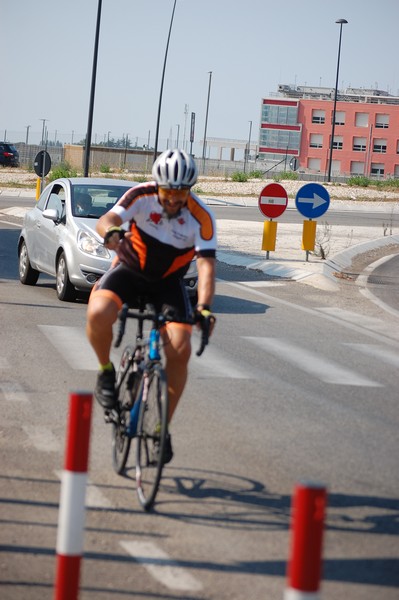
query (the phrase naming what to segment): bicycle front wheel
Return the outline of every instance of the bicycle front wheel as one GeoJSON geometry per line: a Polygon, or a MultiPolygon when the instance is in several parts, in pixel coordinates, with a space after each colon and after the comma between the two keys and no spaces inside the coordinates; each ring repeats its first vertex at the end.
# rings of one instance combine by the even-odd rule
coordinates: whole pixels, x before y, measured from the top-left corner
{"type": "Polygon", "coordinates": [[[133,402],[133,390],[135,373],[133,373],[131,360],[134,350],[130,345],[123,352],[117,376],[116,386],[118,390],[118,397],[117,406],[112,417],[112,455],[113,467],[116,473],[120,474],[124,473],[131,445],[131,438],[128,433],[130,421],[130,413],[133,402]]]}
{"type": "Polygon", "coordinates": [[[140,503],[145,510],[150,510],[154,503],[160,482],[164,464],[165,444],[168,427],[168,403],[167,382],[165,373],[160,365],[156,365],[147,376],[147,380],[144,385],[138,424],[136,455],[136,476],[137,492],[140,503]]]}

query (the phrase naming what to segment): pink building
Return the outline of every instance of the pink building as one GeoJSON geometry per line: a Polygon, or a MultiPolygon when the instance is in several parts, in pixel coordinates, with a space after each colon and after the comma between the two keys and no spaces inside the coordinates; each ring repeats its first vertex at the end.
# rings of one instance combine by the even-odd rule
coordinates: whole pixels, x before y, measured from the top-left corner
{"type": "MultiPolygon", "coordinates": [[[[349,89],[344,93],[338,92],[337,97],[331,171],[332,176],[364,175],[368,177],[399,178],[399,98],[377,90],[365,90],[349,89]]],[[[266,98],[262,100],[261,118],[259,142],[259,154],[260,158],[289,163],[292,157],[297,157],[299,169],[312,173],[327,174],[329,164],[335,89],[324,88],[296,87],[285,85],[279,85],[280,97],[266,98]]]]}

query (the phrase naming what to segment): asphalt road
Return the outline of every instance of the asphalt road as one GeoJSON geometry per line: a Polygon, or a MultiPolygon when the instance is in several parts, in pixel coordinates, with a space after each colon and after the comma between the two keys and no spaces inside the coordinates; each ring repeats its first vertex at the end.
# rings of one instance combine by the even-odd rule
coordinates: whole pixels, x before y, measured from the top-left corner
{"type": "MultiPolygon", "coordinates": [[[[398,512],[398,379],[399,321],[361,295],[356,285],[343,285],[340,293],[327,293],[299,283],[271,281],[259,273],[219,264],[215,310],[219,321],[206,355],[191,360],[190,380],[172,426],[175,458],[166,471],[155,512],[148,515],[141,512],[135,495],[132,463],[127,479],[116,476],[111,467],[110,429],[103,422],[100,408],[95,405],[93,416],[83,564],[80,600],[124,598],[206,600],[281,599],[284,593],[290,540],[290,505],[295,482],[304,479],[322,482],[328,487],[328,507],[324,538],[323,600],[396,600],[399,577],[397,524],[398,512]]],[[[57,301],[53,281],[44,279],[31,289],[18,283],[16,250],[18,227],[2,223],[0,233],[0,310],[2,329],[0,404],[2,412],[1,443],[1,599],[52,599],[60,487],[59,474],[63,466],[68,397],[72,390],[92,390],[97,365],[84,334],[86,303],[65,304],[57,301]]]]}

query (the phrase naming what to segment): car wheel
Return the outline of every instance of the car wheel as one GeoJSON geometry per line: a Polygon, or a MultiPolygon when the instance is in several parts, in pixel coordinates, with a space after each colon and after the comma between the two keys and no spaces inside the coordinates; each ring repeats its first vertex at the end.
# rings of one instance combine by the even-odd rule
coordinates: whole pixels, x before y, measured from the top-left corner
{"type": "Polygon", "coordinates": [[[64,252],[62,252],[59,257],[57,264],[56,279],[56,285],[57,297],[62,301],[71,301],[75,300],[76,296],[76,291],[69,278],[67,264],[64,252]]]}
{"type": "Polygon", "coordinates": [[[25,241],[22,241],[21,245],[19,249],[19,278],[21,283],[25,285],[32,285],[32,286],[36,284],[40,274],[40,272],[35,269],[33,269],[30,263],[27,247],[25,241]]]}

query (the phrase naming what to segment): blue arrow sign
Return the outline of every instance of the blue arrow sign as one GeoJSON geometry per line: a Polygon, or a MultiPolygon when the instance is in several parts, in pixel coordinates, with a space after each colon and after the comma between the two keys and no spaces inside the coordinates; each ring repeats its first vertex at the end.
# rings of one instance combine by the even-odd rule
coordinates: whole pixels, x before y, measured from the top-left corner
{"type": "Polygon", "coordinates": [[[310,219],[314,219],[320,217],[328,210],[330,202],[330,197],[326,188],[319,184],[313,183],[309,183],[300,188],[297,193],[295,201],[297,210],[304,216],[310,219]]]}

